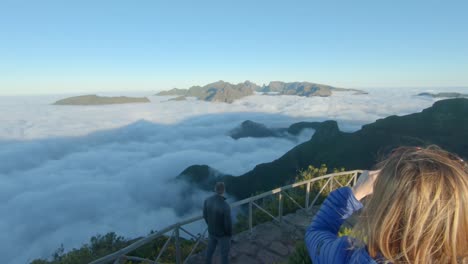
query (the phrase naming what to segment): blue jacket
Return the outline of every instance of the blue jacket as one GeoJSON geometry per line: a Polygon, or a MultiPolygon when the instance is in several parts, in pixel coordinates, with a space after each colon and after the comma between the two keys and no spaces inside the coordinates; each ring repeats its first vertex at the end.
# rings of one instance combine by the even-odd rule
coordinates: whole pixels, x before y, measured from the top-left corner
{"type": "Polygon", "coordinates": [[[346,236],[338,237],[338,232],[344,221],[356,211],[362,208],[362,204],[357,200],[349,187],[343,187],[331,192],[322,205],[320,209],[313,219],[311,224],[306,231],[305,238],[306,247],[314,264],[337,264],[360,263],[378,263],[371,258],[365,248],[352,248],[353,240],[355,239],[346,236]]]}

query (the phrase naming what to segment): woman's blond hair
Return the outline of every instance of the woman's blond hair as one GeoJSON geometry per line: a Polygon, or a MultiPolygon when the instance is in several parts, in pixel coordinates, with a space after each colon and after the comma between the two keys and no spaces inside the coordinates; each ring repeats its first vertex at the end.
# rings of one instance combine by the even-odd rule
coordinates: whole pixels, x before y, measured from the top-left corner
{"type": "Polygon", "coordinates": [[[356,233],[361,235],[366,243],[369,254],[376,259],[382,258],[391,263],[467,263],[468,257],[468,172],[466,163],[457,156],[441,149],[436,146],[430,146],[426,148],[404,147],[395,149],[386,159],[377,165],[377,169],[381,170],[375,183],[373,193],[365,203],[365,208],[358,223],[355,228],[356,233]]]}

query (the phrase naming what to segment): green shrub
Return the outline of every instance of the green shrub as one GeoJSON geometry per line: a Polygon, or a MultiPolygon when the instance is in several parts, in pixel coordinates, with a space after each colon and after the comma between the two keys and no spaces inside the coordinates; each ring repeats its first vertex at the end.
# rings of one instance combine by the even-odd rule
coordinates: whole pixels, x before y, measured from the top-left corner
{"type": "MultiPolygon", "coordinates": [[[[42,259],[37,259],[31,262],[31,264],[78,264],[87,263],[112,253],[131,244],[138,239],[126,239],[112,232],[103,236],[101,235],[94,236],[90,239],[90,243],[84,244],[80,249],[73,249],[66,253],[64,253],[63,245],[58,248],[52,256],[50,260],[42,259]]],[[[153,259],[158,255],[168,237],[166,236],[162,236],[157,238],[152,242],[139,248],[127,255],[144,258],[153,259]]],[[[163,262],[168,263],[175,262],[175,245],[174,247],[173,239],[166,249],[160,260],[163,262]]],[[[195,242],[196,241],[180,238],[182,256],[188,256],[195,242]]],[[[200,244],[195,252],[200,252],[203,248],[200,244]]],[[[128,261],[124,264],[132,264],[132,262],[128,261]]]]}
{"type": "MultiPolygon", "coordinates": [[[[300,241],[296,243],[295,250],[292,255],[288,258],[288,264],[312,264],[312,262],[310,258],[304,241],[300,241]]],[[[338,235],[339,237],[343,236],[347,236],[351,234],[353,228],[342,226],[339,231],[338,235]]]]}
{"type": "Polygon", "coordinates": [[[307,249],[305,245],[305,242],[301,241],[296,243],[295,251],[293,253],[289,258],[287,263],[290,264],[312,264],[312,262],[309,256],[307,249]]]}

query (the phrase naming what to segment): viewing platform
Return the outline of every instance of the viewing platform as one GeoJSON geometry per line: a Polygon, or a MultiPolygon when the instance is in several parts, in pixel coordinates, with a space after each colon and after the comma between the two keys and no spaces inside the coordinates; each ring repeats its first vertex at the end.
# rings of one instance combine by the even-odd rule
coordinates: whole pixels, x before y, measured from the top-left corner
{"type": "MultiPolygon", "coordinates": [[[[231,263],[285,263],[296,249],[296,242],[303,241],[305,231],[319,207],[319,203],[333,190],[345,186],[353,186],[362,170],[354,170],[329,174],[285,186],[242,200],[230,204],[231,210],[235,210],[246,217],[247,223],[247,230],[239,232],[232,237],[230,256],[231,263]],[[260,221],[258,216],[268,217],[268,221],[260,221]]],[[[91,262],[91,264],[102,264],[107,263],[122,264],[132,261],[131,263],[152,263],[200,264],[205,262],[205,250],[207,243],[207,231],[196,234],[188,228],[195,223],[206,226],[201,215],[178,223],[174,224],[140,239],[132,244],[111,254],[91,262]],[[153,259],[143,258],[130,255],[138,248],[149,244],[156,239],[162,237],[167,237],[163,246],[159,248],[153,259]],[[171,245],[175,248],[174,259],[170,261],[163,261],[162,257],[171,245]],[[182,250],[182,242],[189,242],[190,248],[182,250]]],[[[213,263],[220,263],[218,246],[213,259],[213,263]]]]}
{"type": "MultiPolygon", "coordinates": [[[[232,264],[253,263],[285,263],[289,257],[295,250],[296,243],[303,240],[305,231],[318,207],[312,207],[307,210],[301,209],[294,213],[283,216],[282,222],[273,221],[260,224],[254,227],[252,231],[245,231],[233,236],[231,245],[230,258],[232,264]]],[[[186,263],[193,264],[203,264],[205,260],[205,251],[202,252],[190,258],[186,263]]],[[[213,259],[213,264],[221,263],[218,248],[213,259]]]]}

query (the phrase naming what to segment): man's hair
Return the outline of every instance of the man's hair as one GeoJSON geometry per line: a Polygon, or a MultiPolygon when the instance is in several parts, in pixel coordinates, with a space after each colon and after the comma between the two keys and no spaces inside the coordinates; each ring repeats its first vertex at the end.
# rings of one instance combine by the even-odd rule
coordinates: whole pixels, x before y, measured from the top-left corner
{"type": "Polygon", "coordinates": [[[374,191],[365,207],[361,220],[355,228],[356,234],[366,238],[368,253],[375,258],[380,254],[387,260],[393,263],[456,263],[462,259],[466,262],[468,255],[468,172],[466,163],[459,157],[435,146],[430,146],[426,148],[410,147],[402,147],[394,150],[391,155],[377,166],[381,170],[374,185],[374,191]]]}
{"type": "Polygon", "coordinates": [[[222,195],[223,193],[224,195],[225,190],[225,186],[224,182],[217,182],[215,185],[214,191],[218,194],[222,195]]]}

